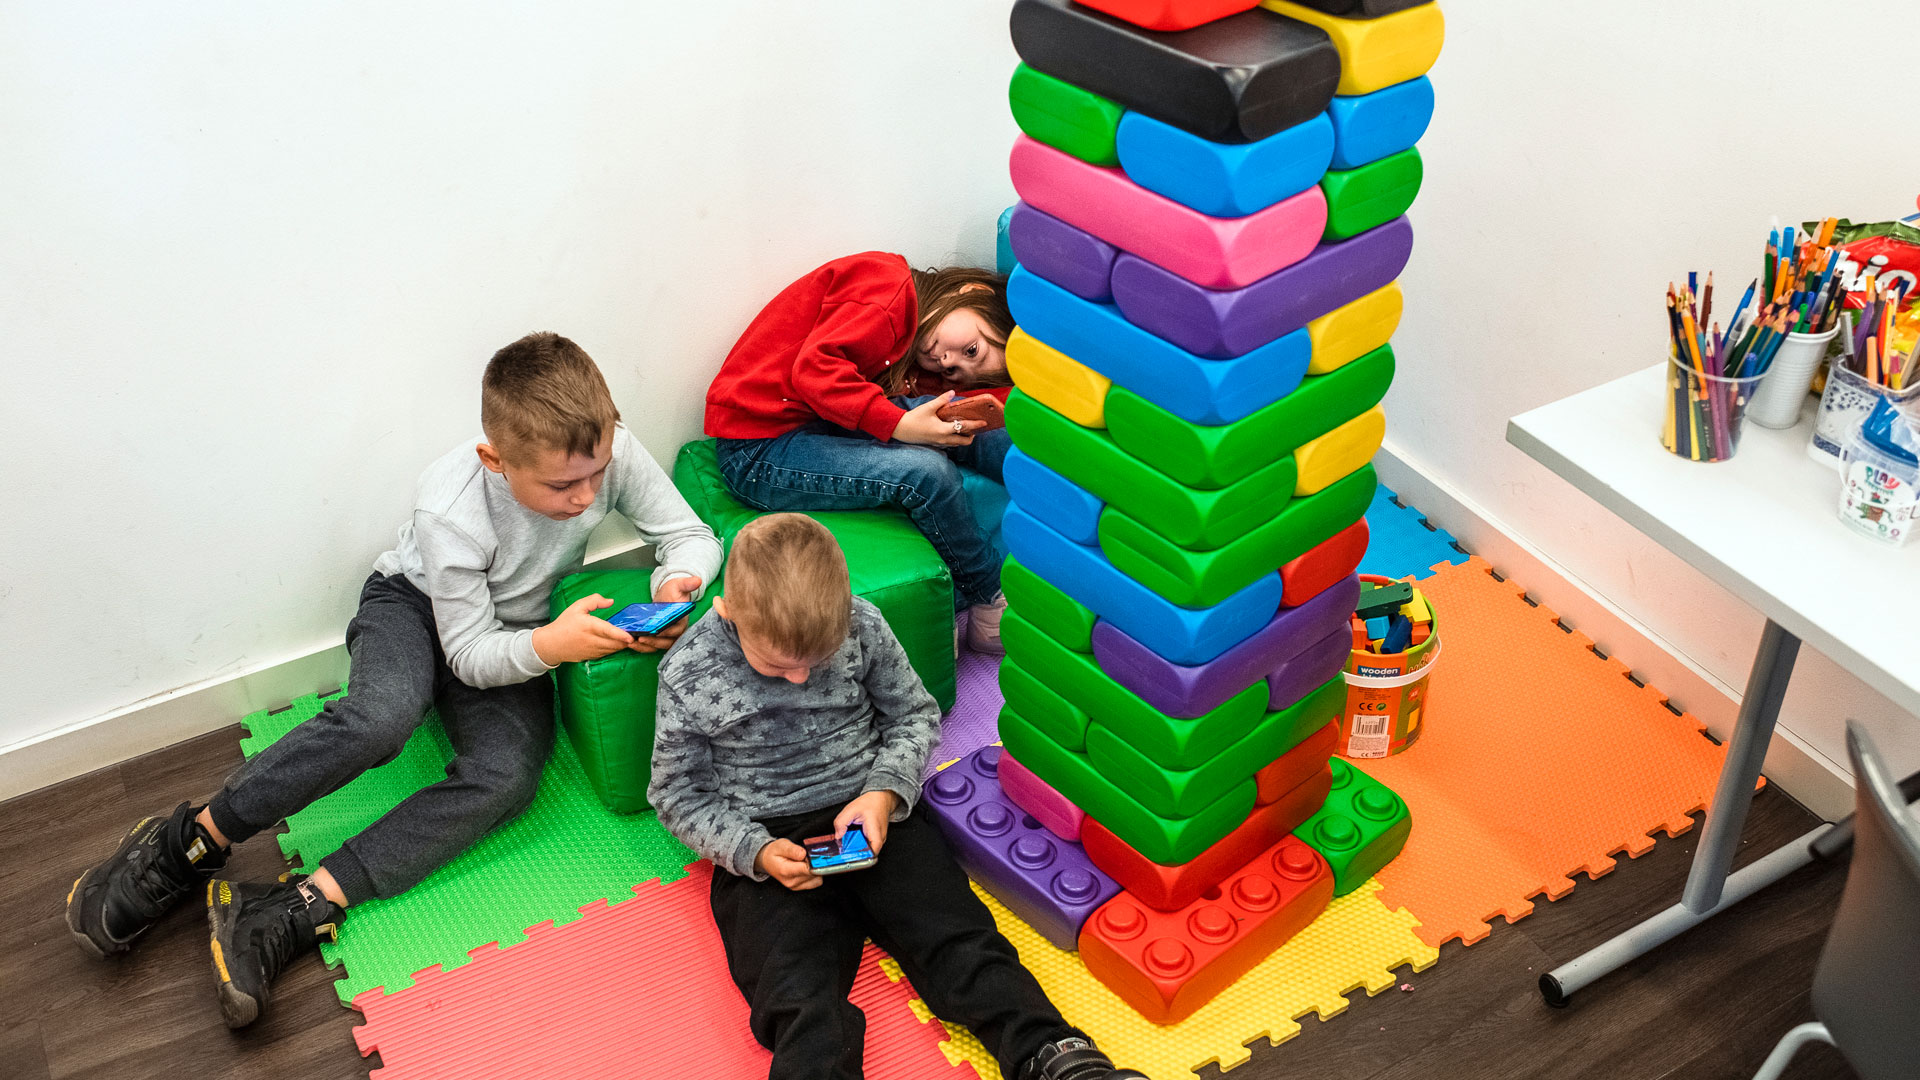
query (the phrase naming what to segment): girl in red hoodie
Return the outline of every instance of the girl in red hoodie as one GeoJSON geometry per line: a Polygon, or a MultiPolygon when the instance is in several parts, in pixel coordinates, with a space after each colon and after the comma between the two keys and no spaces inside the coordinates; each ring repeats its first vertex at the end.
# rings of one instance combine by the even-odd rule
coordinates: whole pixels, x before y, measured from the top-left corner
{"type": "Polygon", "coordinates": [[[996,407],[1010,385],[1003,349],[1014,324],[1005,302],[1004,277],[972,268],[914,271],[900,255],[870,251],[828,262],[788,286],[754,319],[730,352],[706,395],[705,432],[716,438],[719,469],[732,492],[746,504],[765,511],[903,508],[951,569],[958,607],[970,608],[969,644],[977,651],[998,652],[1001,610],[999,558],[973,516],[958,467],[964,465],[998,481],[1010,443],[1006,431],[981,421],[941,420],[936,412],[959,392],[985,389],[996,407]]]}

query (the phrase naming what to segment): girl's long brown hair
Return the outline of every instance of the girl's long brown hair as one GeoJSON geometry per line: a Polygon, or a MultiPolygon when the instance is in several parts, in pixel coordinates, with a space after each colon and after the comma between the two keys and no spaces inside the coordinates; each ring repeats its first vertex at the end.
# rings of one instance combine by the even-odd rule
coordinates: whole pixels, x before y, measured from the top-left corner
{"type": "MultiPolygon", "coordinates": [[[[1003,347],[1016,325],[1006,301],[1006,277],[981,268],[967,267],[945,267],[928,270],[910,269],[918,306],[915,332],[905,355],[885,369],[875,380],[891,396],[911,394],[919,377],[932,375],[919,368],[915,360],[921,339],[951,313],[963,308],[975,311],[987,325],[995,343],[1003,347]]],[[[1011,386],[1011,378],[1003,372],[998,378],[978,384],[984,386],[1011,386]]]]}

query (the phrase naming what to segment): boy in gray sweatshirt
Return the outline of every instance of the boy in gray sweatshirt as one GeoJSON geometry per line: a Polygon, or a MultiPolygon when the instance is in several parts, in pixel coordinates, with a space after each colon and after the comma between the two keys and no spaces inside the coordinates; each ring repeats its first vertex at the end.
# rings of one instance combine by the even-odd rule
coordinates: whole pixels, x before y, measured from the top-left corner
{"type": "Polygon", "coordinates": [[[482,437],[465,439],[422,473],[411,519],[400,527],[397,546],[376,559],[347,632],[351,689],[241,766],[206,806],[185,803],[135,824],[111,858],[82,874],[68,895],[67,920],[77,944],[96,957],[124,954],[165,913],[205,884],[211,933],[210,948],[223,1014],[232,1028],[252,1023],[268,1000],[270,983],[292,958],[314,948],[354,903],[397,894],[414,885],[532,801],[553,736],[552,687],[545,674],[563,662],[597,659],[623,649],[659,652],[684,630],[686,622],[638,639],[590,613],[615,602],[596,594],[548,620],[548,598],[557,580],[581,567],[589,534],[609,513],[623,514],[656,549],[659,565],[649,584],[655,601],[692,600],[719,569],[720,546],[620,419],[600,372],[584,351],[563,336],[532,334],[496,352],[482,377],[482,437]],[[420,790],[322,860],[312,876],[259,884],[209,879],[224,864],[227,850],[398,755],[430,707],[436,707],[455,753],[445,779],[420,790]]]}
{"type": "Polygon", "coordinates": [[[751,1032],[773,1055],[770,1080],[854,1080],[862,1075],[865,1017],[848,999],[867,937],[891,954],[937,1017],[965,1025],[981,1039],[1010,1080],[1145,1080],[1141,1073],[1121,1069],[1064,1021],[973,892],[935,825],[915,812],[921,773],[938,735],[939,711],[877,607],[851,595],[845,558],[828,530],[803,514],[773,514],[751,521],[734,539],[727,563],[725,596],[671,648],[660,667],[656,740],[649,800],[670,832],[715,864],[710,901],[732,976],[749,1005],[751,1032]],[[872,867],[826,876],[814,874],[801,840],[862,830],[878,859],[872,867]]]}

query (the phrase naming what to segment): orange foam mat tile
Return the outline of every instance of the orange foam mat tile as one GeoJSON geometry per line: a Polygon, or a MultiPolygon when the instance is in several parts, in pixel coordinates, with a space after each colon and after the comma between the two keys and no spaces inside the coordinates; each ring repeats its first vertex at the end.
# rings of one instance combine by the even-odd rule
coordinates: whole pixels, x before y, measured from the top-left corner
{"type": "Polygon", "coordinates": [[[1403,796],[1412,811],[1413,829],[1403,853],[1378,874],[1383,904],[1406,908],[1420,921],[1419,937],[1434,947],[1456,937],[1469,945],[1486,937],[1495,914],[1511,923],[1531,912],[1536,895],[1555,899],[1570,891],[1579,872],[1596,878],[1613,870],[1617,852],[1637,856],[1652,848],[1656,830],[1676,836],[1693,827],[1691,813],[1707,807],[1725,754],[1704,736],[1698,719],[1668,710],[1663,693],[1629,679],[1626,665],[1595,653],[1588,637],[1561,627],[1554,612],[1527,599],[1518,583],[1497,578],[1477,557],[1462,565],[1443,565],[1418,584],[1435,609],[1442,638],[1417,743],[1394,757],[1353,763],[1403,796]]]}
{"type": "MultiPolygon", "coordinates": [[[[1314,1012],[1323,1021],[1347,1009],[1347,994],[1361,988],[1374,995],[1396,984],[1393,970],[1406,965],[1418,972],[1432,965],[1439,954],[1416,937],[1414,918],[1404,910],[1391,910],[1378,900],[1379,883],[1372,881],[1331,902],[1321,916],[1229,988],[1179,1024],[1161,1026],[1148,1021],[1091,974],[1077,954],[1053,946],[976,885],[975,890],[991,910],[999,926],[1065,1018],[1088,1033],[1116,1064],[1139,1070],[1155,1080],[1177,1080],[1212,1062],[1228,1070],[1250,1059],[1247,1044],[1263,1036],[1278,1044],[1300,1033],[1299,1018],[1314,1012]]],[[[952,1038],[941,1047],[952,1063],[970,1063],[983,1080],[998,1080],[1002,1075],[978,1039],[959,1025],[948,1025],[952,1038]]],[[[917,1015],[928,1016],[924,1004],[915,1003],[917,1015]]]]}
{"type": "MultiPolygon", "coordinates": [[[[610,906],[602,900],[581,909],[582,917],[560,927],[548,922],[529,928],[525,941],[505,951],[492,944],[471,951],[471,961],[448,972],[435,965],[417,973],[410,987],[389,995],[375,988],[355,996],[351,1005],[367,1017],[353,1032],[363,1056],[378,1051],[384,1066],[371,1071],[371,1080],[465,1080],[564,1077],[571,1079],[690,1076],[716,1080],[764,1080],[771,1058],[748,1031],[748,1008],[727,973],[723,949],[707,903],[712,864],[699,862],[683,878],[662,885],[657,879],[633,887],[634,899],[610,906]]],[[[916,995],[890,960],[869,943],[850,999],[867,1015],[865,1074],[875,1080],[975,1080],[943,1055],[945,1030],[915,1013],[916,995]]]]}

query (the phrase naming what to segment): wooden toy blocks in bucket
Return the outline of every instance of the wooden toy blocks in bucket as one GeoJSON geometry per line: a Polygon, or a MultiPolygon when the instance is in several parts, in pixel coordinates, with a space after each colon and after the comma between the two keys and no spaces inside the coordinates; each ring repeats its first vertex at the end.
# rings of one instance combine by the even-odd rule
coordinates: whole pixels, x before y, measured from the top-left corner
{"type": "Polygon", "coordinates": [[[1441,649],[1436,613],[1422,593],[1409,582],[1361,574],[1363,590],[1353,618],[1354,646],[1343,674],[1347,687],[1346,707],[1340,718],[1336,751],[1348,758],[1381,758],[1401,752],[1418,739],[1428,696],[1428,680],[1441,649]]]}

